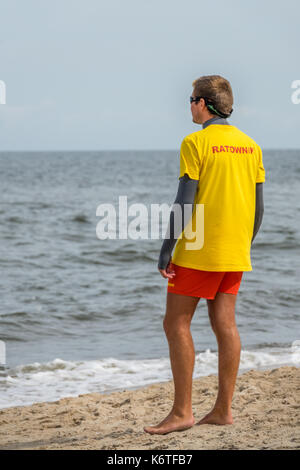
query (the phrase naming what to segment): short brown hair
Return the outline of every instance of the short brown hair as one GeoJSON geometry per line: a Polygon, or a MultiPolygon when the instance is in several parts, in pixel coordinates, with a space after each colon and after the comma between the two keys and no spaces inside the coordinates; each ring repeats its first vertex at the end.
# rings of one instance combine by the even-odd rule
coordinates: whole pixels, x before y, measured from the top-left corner
{"type": "Polygon", "coordinates": [[[208,98],[213,102],[216,109],[222,113],[229,114],[232,109],[233,101],[233,95],[231,86],[229,81],[219,75],[209,75],[207,76],[203,76],[193,81],[192,85],[194,88],[194,95],[208,98]]]}

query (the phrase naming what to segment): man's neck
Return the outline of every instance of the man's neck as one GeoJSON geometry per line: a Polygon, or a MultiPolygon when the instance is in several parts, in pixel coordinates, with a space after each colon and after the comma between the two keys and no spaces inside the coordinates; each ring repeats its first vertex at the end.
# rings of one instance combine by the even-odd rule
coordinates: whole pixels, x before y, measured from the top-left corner
{"type": "Polygon", "coordinates": [[[214,116],[206,121],[202,124],[202,128],[204,129],[211,124],[220,124],[229,125],[228,121],[224,118],[218,116],[214,116]]]}

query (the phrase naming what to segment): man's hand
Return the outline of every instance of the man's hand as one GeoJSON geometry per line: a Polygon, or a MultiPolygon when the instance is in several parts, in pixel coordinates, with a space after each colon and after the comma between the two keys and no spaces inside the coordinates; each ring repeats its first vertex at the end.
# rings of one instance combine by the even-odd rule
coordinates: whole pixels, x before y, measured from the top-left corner
{"type": "Polygon", "coordinates": [[[170,279],[173,279],[175,276],[175,272],[174,270],[170,268],[170,262],[165,269],[159,269],[158,267],[159,272],[161,273],[162,277],[170,279]]]}
{"type": "Polygon", "coordinates": [[[163,249],[164,245],[163,246],[160,253],[158,264],[157,266],[159,271],[164,278],[170,278],[170,279],[174,277],[175,273],[170,267],[171,265],[171,259],[172,259],[170,251],[166,250],[163,249]]]}

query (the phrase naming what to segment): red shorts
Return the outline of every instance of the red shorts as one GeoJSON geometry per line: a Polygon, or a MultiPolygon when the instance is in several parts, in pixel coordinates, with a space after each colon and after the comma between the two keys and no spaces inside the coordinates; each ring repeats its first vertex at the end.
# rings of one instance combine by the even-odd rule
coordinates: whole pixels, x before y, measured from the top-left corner
{"type": "Polygon", "coordinates": [[[217,292],[229,293],[237,295],[242,278],[243,272],[227,272],[205,271],[179,266],[171,262],[170,264],[170,268],[175,271],[175,276],[168,280],[167,292],[209,299],[214,299],[217,292]]]}

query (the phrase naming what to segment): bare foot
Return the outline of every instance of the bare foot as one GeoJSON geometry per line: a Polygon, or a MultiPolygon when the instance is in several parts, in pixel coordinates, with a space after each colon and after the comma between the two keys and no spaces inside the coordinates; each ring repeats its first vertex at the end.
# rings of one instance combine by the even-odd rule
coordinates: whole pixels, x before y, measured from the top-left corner
{"type": "Polygon", "coordinates": [[[161,423],[155,426],[150,426],[144,427],[144,431],[153,434],[166,434],[170,432],[177,431],[181,431],[187,429],[191,427],[195,424],[195,420],[193,416],[187,417],[179,417],[175,415],[171,412],[161,423]]]}
{"type": "Polygon", "coordinates": [[[225,414],[220,413],[220,411],[214,409],[210,412],[195,425],[209,424],[222,425],[233,424],[233,420],[231,412],[225,415],[225,414]]]}

